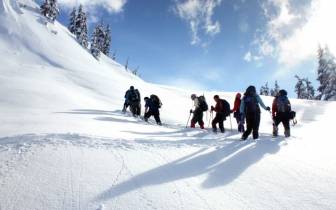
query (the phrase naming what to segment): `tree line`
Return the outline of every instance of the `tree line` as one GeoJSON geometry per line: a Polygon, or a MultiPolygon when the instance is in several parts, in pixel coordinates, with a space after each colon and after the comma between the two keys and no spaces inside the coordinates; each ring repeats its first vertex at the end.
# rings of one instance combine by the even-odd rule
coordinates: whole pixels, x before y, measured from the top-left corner
{"type": "MultiPolygon", "coordinates": [[[[330,51],[327,46],[323,48],[319,45],[317,60],[318,58],[317,79],[319,85],[317,89],[315,89],[310,80],[306,77],[300,77],[296,74],[295,77],[297,81],[294,90],[296,94],[298,99],[320,100],[331,101],[336,101],[336,59],[334,55],[330,51]]],[[[275,83],[274,88],[268,88],[268,82],[260,88],[260,95],[271,96],[276,96],[280,88],[276,80],[275,83]]]]}
{"type": "MultiPolygon", "coordinates": [[[[87,14],[84,10],[82,5],[79,5],[78,10],[75,6],[69,16],[69,23],[68,28],[71,33],[75,36],[78,43],[86,49],[98,60],[102,52],[104,55],[109,56],[111,45],[111,29],[109,24],[105,25],[102,22],[96,25],[89,41],[88,29],[87,14]]],[[[50,23],[54,23],[60,11],[58,7],[57,0],[45,0],[40,7],[41,14],[45,16],[50,23]]],[[[129,69],[129,59],[128,57],[125,66],[125,70],[129,71],[135,75],[138,75],[138,71],[139,67],[133,70],[129,69]]],[[[116,52],[114,52],[111,57],[111,59],[116,60],[116,52]]]]}

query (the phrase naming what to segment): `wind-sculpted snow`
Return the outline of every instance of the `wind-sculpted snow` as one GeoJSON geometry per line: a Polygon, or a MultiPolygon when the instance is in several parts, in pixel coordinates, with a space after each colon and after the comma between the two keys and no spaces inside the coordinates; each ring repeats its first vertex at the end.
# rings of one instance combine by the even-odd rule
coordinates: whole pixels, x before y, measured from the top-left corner
{"type": "MultiPolygon", "coordinates": [[[[270,113],[262,111],[259,140],[239,141],[241,134],[237,132],[235,118],[228,118],[225,122],[226,133],[216,135],[211,132],[209,112],[204,113],[206,130],[185,128],[191,106],[190,93],[204,94],[209,104],[213,104],[213,95],[218,94],[233,104],[235,93],[217,92],[200,92],[148,83],[126,71],[123,66],[104,56],[97,60],[85,49],[79,45],[66,28],[58,23],[50,24],[40,15],[38,5],[29,0],[0,0],[0,183],[0,210],[43,209],[175,209],[183,210],[230,209],[336,209],[336,161],[333,119],[336,115],[336,102],[329,103],[291,99],[293,109],[297,111],[298,124],[291,128],[291,138],[284,139],[281,125],[278,138],[271,138],[272,120],[270,113]],[[162,99],[161,118],[164,126],[157,126],[152,119],[148,123],[139,118],[132,117],[130,113],[122,114],[121,109],[124,102],[124,94],[131,84],[139,89],[143,97],[154,93],[162,99]]],[[[273,97],[262,97],[266,105],[271,106],[273,97]]]]}

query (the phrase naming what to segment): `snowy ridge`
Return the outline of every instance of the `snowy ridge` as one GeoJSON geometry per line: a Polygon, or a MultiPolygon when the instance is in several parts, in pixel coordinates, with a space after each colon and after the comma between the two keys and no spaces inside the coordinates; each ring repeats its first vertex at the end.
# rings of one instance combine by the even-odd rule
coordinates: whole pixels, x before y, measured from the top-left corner
{"type": "MultiPolygon", "coordinates": [[[[232,117],[232,132],[229,118],[225,123],[226,133],[215,135],[208,129],[204,130],[185,128],[191,106],[190,95],[192,91],[148,83],[125,71],[121,65],[104,56],[98,61],[79,45],[65,27],[58,23],[46,25],[37,5],[29,0],[0,0],[0,117],[0,209],[158,209],[295,209],[336,209],[336,162],[333,119],[336,114],[336,103],[298,100],[291,99],[293,109],[297,111],[298,125],[292,128],[292,138],[271,138],[272,121],[269,112],[262,111],[259,140],[238,141],[240,137],[232,117]],[[131,84],[141,91],[142,98],[152,93],[159,95],[163,103],[160,116],[165,125],[161,127],[121,113],[124,93],[131,84]]],[[[212,96],[217,93],[232,104],[236,93],[216,92],[204,92],[209,104],[213,104],[212,96]]],[[[262,97],[266,105],[271,105],[272,97],[262,97]]],[[[210,120],[208,112],[204,117],[207,128],[210,120]]],[[[284,132],[280,125],[280,136],[284,132]]]]}

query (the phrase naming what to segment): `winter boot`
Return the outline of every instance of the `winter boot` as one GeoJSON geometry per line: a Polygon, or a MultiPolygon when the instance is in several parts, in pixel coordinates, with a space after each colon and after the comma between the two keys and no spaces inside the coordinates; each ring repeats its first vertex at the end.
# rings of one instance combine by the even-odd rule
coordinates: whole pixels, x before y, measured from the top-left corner
{"type": "Polygon", "coordinates": [[[259,133],[257,132],[253,132],[253,139],[255,140],[259,138],[259,133]]]}
{"type": "Polygon", "coordinates": [[[217,130],[218,129],[214,128],[212,129],[215,134],[217,134],[217,130]]]}
{"type": "Polygon", "coordinates": [[[204,123],[201,123],[200,126],[201,129],[204,129],[204,123]]]}
{"type": "Polygon", "coordinates": [[[194,128],[195,128],[195,122],[191,121],[191,126],[189,127],[194,128]]]}
{"type": "Polygon", "coordinates": [[[278,135],[278,127],[274,125],[273,126],[273,130],[272,134],[273,132],[273,137],[277,137],[278,135]]]}
{"type": "Polygon", "coordinates": [[[286,129],[284,133],[285,135],[285,137],[290,137],[290,130],[288,129],[286,129]]]}
{"type": "Polygon", "coordinates": [[[247,140],[247,136],[242,135],[241,140],[242,141],[243,141],[247,140]]]}
{"type": "Polygon", "coordinates": [[[244,126],[243,124],[239,124],[238,127],[238,132],[244,133],[243,132],[245,131],[244,126]]]}

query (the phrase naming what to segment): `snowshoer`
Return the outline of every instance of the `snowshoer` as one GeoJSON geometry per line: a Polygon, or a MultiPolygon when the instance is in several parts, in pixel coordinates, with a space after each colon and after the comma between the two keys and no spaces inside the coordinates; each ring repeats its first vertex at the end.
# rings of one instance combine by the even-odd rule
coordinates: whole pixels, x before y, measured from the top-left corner
{"type": "Polygon", "coordinates": [[[238,127],[238,132],[243,132],[245,131],[244,126],[245,125],[241,123],[241,115],[240,111],[241,99],[241,94],[239,93],[237,93],[235,98],[233,110],[232,108],[231,113],[235,114],[234,115],[234,119],[235,117],[238,127]]]}
{"type": "Polygon", "coordinates": [[[205,97],[203,96],[197,97],[196,94],[192,94],[191,97],[191,98],[194,103],[194,105],[195,109],[193,111],[191,108],[190,113],[193,113],[193,116],[191,122],[191,128],[195,128],[196,123],[198,123],[199,124],[201,129],[204,129],[203,112],[206,111],[207,111],[208,107],[207,102],[206,104],[205,97]]]}
{"type": "Polygon", "coordinates": [[[154,95],[149,96],[151,97],[146,97],[144,98],[145,104],[145,110],[144,119],[147,123],[148,121],[148,119],[153,115],[156,122],[158,125],[162,125],[160,118],[160,115],[159,108],[161,108],[162,104],[158,96],[154,95]]]}
{"type": "Polygon", "coordinates": [[[125,112],[126,112],[127,107],[130,106],[130,110],[134,116],[140,115],[141,108],[140,99],[140,92],[136,89],[134,89],[134,86],[130,86],[130,89],[126,91],[125,96],[125,101],[124,106],[122,111],[125,112]]]}
{"type": "Polygon", "coordinates": [[[274,99],[272,105],[273,128],[273,137],[278,136],[278,126],[281,122],[282,123],[284,127],[284,133],[285,137],[290,137],[290,122],[289,124],[290,118],[291,106],[290,102],[287,97],[287,93],[284,89],[280,90],[276,97],[274,99]]]}
{"type": "Polygon", "coordinates": [[[230,106],[228,102],[226,100],[222,99],[217,95],[216,96],[215,94],[214,99],[216,103],[215,107],[211,106],[211,112],[215,111],[216,112],[216,116],[215,117],[212,121],[212,126],[214,134],[215,133],[217,133],[217,129],[216,125],[218,122],[221,133],[224,133],[225,131],[223,123],[226,119],[226,117],[230,115],[230,106]]]}
{"type": "Polygon", "coordinates": [[[266,107],[260,97],[256,92],[256,88],[253,86],[249,86],[244,94],[240,108],[240,113],[242,114],[240,123],[244,124],[244,119],[246,118],[247,127],[241,138],[242,140],[246,140],[251,133],[251,131],[253,135],[253,139],[257,139],[259,138],[259,134],[260,116],[261,111],[260,110],[259,104],[261,105],[264,110],[270,111],[270,107],[266,107]]]}

